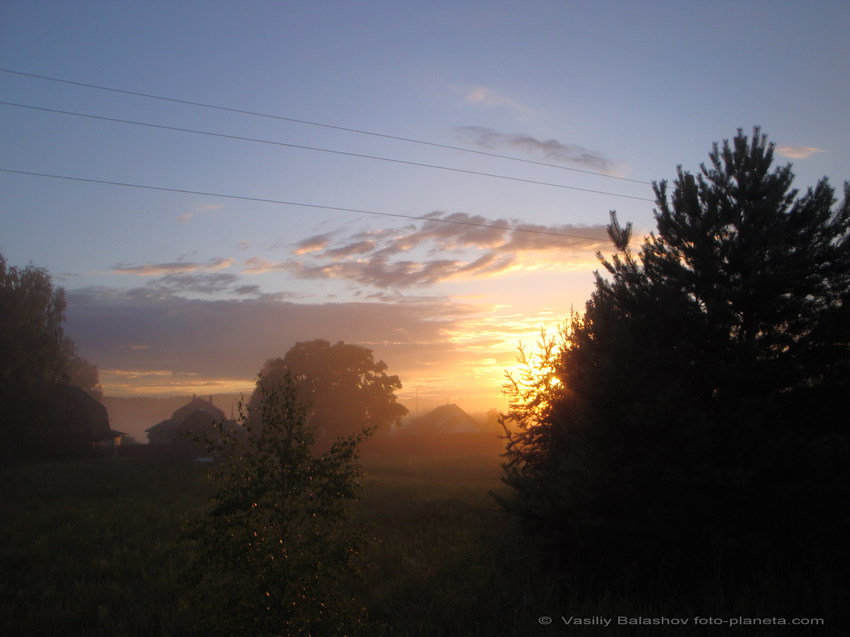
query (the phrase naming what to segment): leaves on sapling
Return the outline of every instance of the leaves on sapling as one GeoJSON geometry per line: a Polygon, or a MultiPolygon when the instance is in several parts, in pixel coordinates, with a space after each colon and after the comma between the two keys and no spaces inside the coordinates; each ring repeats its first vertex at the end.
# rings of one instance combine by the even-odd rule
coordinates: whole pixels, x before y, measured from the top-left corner
{"type": "Polygon", "coordinates": [[[191,526],[189,536],[199,543],[196,583],[191,602],[204,604],[209,611],[209,624],[219,630],[224,626],[259,634],[335,634],[340,626],[356,624],[361,615],[344,585],[353,572],[351,558],[357,550],[357,539],[346,526],[346,503],[356,499],[358,485],[357,450],[361,442],[372,433],[369,429],[336,440],[327,451],[319,455],[314,452],[315,429],[306,424],[306,414],[292,378],[286,374],[277,384],[259,383],[250,406],[240,401],[238,427],[218,423],[214,432],[201,440],[215,459],[210,475],[216,486],[209,513],[191,526]]]}

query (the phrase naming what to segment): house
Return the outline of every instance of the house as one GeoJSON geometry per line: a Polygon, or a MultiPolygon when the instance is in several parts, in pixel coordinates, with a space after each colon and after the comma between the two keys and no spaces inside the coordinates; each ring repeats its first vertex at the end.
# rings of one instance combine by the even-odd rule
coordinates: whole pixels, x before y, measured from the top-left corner
{"type": "Polygon", "coordinates": [[[207,400],[200,397],[193,395],[192,401],[174,411],[171,417],[147,429],[148,441],[150,445],[163,447],[190,452],[198,450],[198,444],[192,439],[215,432],[215,423],[223,423],[227,426],[233,426],[232,422],[226,419],[224,412],[213,404],[211,395],[207,400]]]}
{"type": "Polygon", "coordinates": [[[484,456],[495,457],[504,451],[504,443],[493,430],[481,425],[456,404],[445,404],[414,420],[399,430],[398,435],[376,438],[367,449],[374,453],[391,454],[399,457],[408,456],[418,457],[435,456],[443,457],[456,456],[484,456]]]}
{"type": "Polygon", "coordinates": [[[447,404],[439,407],[418,419],[403,430],[408,433],[481,433],[482,429],[474,419],[456,404],[447,404]]]}
{"type": "Polygon", "coordinates": [[[110,427],[108,413],[106,407],[79,387],[63,384],[59,384],[56,389],[58,397],[58,427],[50,437],[57,450],[61,450],[65,453],[81,453],[95,449],[114,448],[120,439],[121,432],[113,431],[110,427]]]}

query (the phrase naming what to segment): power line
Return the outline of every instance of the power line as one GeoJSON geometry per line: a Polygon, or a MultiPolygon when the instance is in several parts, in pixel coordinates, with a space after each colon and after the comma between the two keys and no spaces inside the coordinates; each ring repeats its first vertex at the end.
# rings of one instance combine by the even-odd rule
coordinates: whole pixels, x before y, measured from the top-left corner
{"type": "Polygon", "coordinates": [[[217,105],[129,90],[41,75],[8,69],[0,68],[1,72],[42,80],[146,98],[216,110],[271,119],[371,136],[417,144],[531,164],[630,182],[651,185],[651,182],[556,164],[485,151],[444,144],[423,140],[324,123],[217,105]]]}
{"type": "Polygon", "coordinates": [[[571,190],[650,202],[655,201],[648,198],[572,186],[523,178],[419,162],[324,148],[228,134],[124,119],[37,106],[4,101],[0,101],[0,105],[70,116],[165,130],[257,143],[366,159],[461,173],[571,190]]]}
{"type": "Polygon", "coordinates": [[[307,208],[346,212],[421,221],[443,223],[541,235],[596,241],[607,241],[607,238],[594,237],[525,228],[514,226],[503,226],[425,216],[407,215],[400,213],[391,213],[360,209],[264,198],[250,196],[229,194],[123,182],[11,169],[0,168],[0,172],[14,174],[122,187],[231,199],[279,205],[303,207],[307,208]]]}

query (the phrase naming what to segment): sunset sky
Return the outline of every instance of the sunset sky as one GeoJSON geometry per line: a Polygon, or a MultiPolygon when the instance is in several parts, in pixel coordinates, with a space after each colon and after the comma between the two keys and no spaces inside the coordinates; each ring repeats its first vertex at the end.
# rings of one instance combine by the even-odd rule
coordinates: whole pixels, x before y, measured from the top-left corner
{"type": "Polygon", "coordinates": [[[695,171],[714,143],[759,124],[777,145],[780,162],[792,161],[801,189],[826,175],[836,187],[850,177],[850,5],[846,2],[564,2],[48,2],[7,0],[0,4],[0,169],[0,202],[0,250],[11,264],[44,266],[68,294],[66,332],[97,367],[106,395],[214,393],[248,390],[265,359],[283,355],[295,342],[320,338],[369,346],[405,384],[398,396],[410,406],[417,392],[424,405],[456,402],[470,411],[505,406],[499,389],[521,341],[533,345],[540,327],[555,328],[573,308],[581,310],[592,288],[597,251],[609,252],[605,229],[610,209],[642,233],[653,229],[651,180],[672,179],[678,164],[695,171]]]}

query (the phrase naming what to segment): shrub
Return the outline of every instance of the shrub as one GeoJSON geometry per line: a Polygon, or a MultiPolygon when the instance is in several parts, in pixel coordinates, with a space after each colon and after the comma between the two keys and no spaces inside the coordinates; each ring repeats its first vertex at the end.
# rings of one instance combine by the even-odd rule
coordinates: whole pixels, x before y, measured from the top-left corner
{"type": "Polygon", "coordinates": [[[357,499],[357,449],[370,430],[336,440],[328,451],[318,456],[314,452],[315,431],[305,423],[305,408],[299,403],[292,378],[286,375],[278,385],[257,382],[257,401],[251,401],[255,414],[240,402],[238,427],[218,423],[215,434],[206,436],[203,442],[215,458],[210,475],[217,488],[207,515],[191,524],[188,535],[197,545],[186,610],[201,619],[197,627],[205,633],[264,635],[353,634],[364,613],[353,604],[350,586],[354,571],[351,560],[357,548],[357,539],[346,527],[346,502],[357,499]]]}

